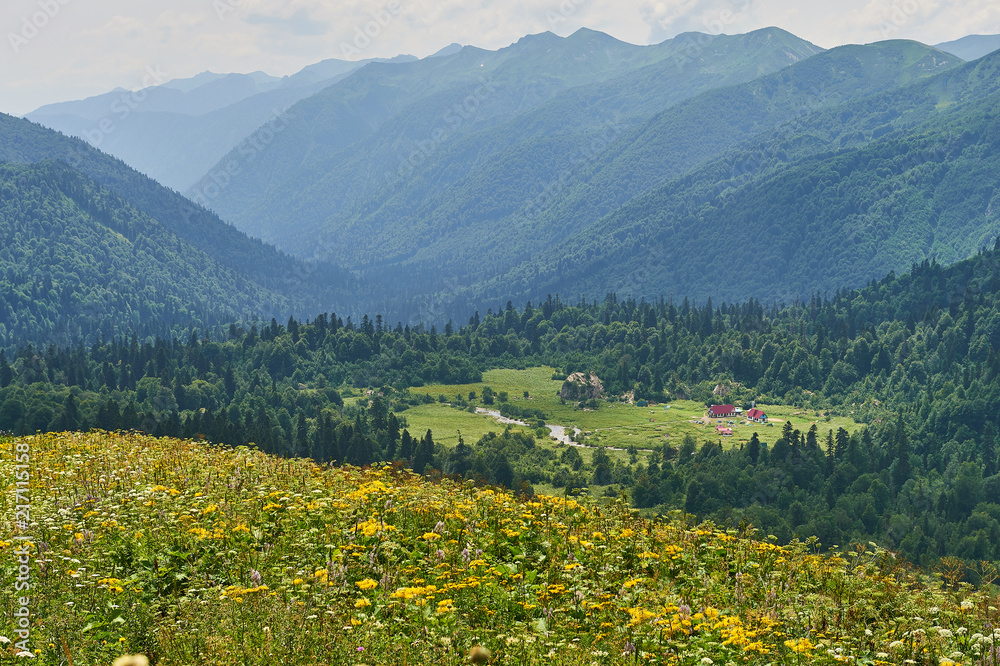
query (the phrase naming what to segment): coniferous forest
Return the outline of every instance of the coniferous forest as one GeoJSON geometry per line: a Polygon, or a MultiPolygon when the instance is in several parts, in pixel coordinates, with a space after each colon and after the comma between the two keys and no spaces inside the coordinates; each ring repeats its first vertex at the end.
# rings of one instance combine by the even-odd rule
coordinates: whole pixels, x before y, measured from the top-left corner
{"type": "Polygon", "coordinates": [[[307,321],[259,322],[168,338],[120,336],[88,346],[23,346],[0,354],[0,428],[19,435],[48,430],[135,430],[157,435],[203,439],[231,446],[249,445],[283,456],[307,456],[324,463],[363,465],[396,460],[422,473],[465,476],[531,493],[532,483],[552,483],[569,491],[589,483],[592,493],[614,484],[636,508],[658,512],[680,509],[724,525],[753,525],[783,541],[815,535],[823,544],[876,541],[928,566],[947,554],[972,560],[1000,559],[1000,482],[997,441],[1000,419],[991,408],[1000,399],[1000,244],[950,268],[929,261],[858,289],[780,307],[765,307],[753,300],[739,304],[644,302],[608,295],[603,301],[567,303],[556,296],[518,308],[509,303],[443,327],[391,325],[378,315],[357,321],[323,313],[307,321]],[[723,381],[735,387],[730,400],[777,402],[851,416],[866,425],[855,433],[815,426],[803,433],[787,424],[773,442],[723,450],[717,442],[689,438],[628,464],[617,462],[590,476],[568,453],[558,457],[524,433],[508,431],[450,448],[435,443],[433,432],[410,432],[405,410],[431,398],[407,390],[427,383],[476,383],[487,369],[551,365],[566,373],[591,370],[604,379],[610,397],[629,392],[638,400],[692,399],[712,403],[712,388],[723,381]]]}

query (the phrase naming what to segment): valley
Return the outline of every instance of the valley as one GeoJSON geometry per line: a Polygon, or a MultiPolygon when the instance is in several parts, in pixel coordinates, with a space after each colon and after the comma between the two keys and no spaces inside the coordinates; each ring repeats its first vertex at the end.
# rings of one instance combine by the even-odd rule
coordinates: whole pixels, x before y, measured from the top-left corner
{"type": "MultiPolygon", "coordinates": [[[[1000,415],[1000,137],[1000,36],[968,34],[933,45],[909,39],[924,12],[894,6],[895,18],[862,44],[825,37],[860,13],[829,16],[819,41],[745,17],[739,2],[705,34],[667,2],[643,7],[639,22],[651,36],[637,44],[581,25],[607,8],[575,1],[500,44],[522,7],[478,15],[481,44],[426,48],[436,24],[473,12],[440,4],[416,14],[397,2],[361,15],[346,4],[269,10],[265,0],[250,6],[228,1],[210,29],[186,8],[128,21],[124,6],[91,31],[108,50],[130,38],[154,47],[197,32],[203,43],[175,54],[184,76],[170,80],[151,64],[142,87],[47,103],[22,117],[0,116],[0,664],[155,666],[197,664],[501,665],[898,664],[991,666],[1000,660],[1000,415]],[[342,31],[354,32],[353,60],[313,57],[342,31]],[[220,69],[262,57],[288,75],[220,69]],[[385,53],[405,42],[423,57],[385,53]]],[[[85,49],[55,66],[44,51],[77,40],[44,11],[22,24],[37,29],[9,94],[85,75],[138,54],[85,49]]],[[[79,23],[103,17],[99,0],[79,23]]],[[[797,17],[830,10],[802,5],[797,17]]]]}

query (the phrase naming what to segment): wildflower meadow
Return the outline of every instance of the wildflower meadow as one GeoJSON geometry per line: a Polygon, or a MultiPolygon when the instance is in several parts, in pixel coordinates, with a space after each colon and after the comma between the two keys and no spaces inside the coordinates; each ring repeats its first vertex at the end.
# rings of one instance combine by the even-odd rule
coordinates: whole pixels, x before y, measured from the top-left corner
{"type": "Polygon", "coordinates": [[[396,467],[336,468],[196,442],[95,431],[19,438],[5,442],[0,487],[0,663],[100,665],[127,654],[145,654],[153,664],[610,664],[997,664],[1000,652],[994,567],[981,564],[979,590],[963,582],[963,562],[927,575],[875,545],[831,548],[813,540],[782,546],[747,526],[741,531],[692,524],[681,514],[655,522],[638,518],[624,499],[525,496],[445,478],[432,481],[396,467]],[[17,647],[19,548],[29,551],[30,657],[17,647]],[[16,445],[30,452],[30,522],[17,521],[16,445]]]}

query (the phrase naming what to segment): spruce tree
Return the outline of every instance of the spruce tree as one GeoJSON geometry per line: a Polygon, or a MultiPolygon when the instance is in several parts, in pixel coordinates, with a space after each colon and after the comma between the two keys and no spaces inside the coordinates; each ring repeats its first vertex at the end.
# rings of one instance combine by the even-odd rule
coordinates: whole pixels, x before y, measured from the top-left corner
{"type": "Polygon", "coordinates": [[[9,365],[4,351],[0,349],[0,388],[5,388],[10,385],[13,380],[13,370],[9,365]]]}
{"type": "Polygon", "coordinates": [[[899,412],[897,420],[895,433],[896,439],[894,448],[895,464],[893,468],[893,480],[897,489],[900,489],[905,482],[910,476],[910,445],[906,431],[906,427],[903,418],[902,412],[899,412]]]}
{"type": "Polygon", "coordinates": [[[982,449],[983,476],[986,477],[996,474],[997,470],[997,457],[995,445],[995,433],[992,423],[987,423],[984,431],[982,449]]]}
{"type": "Polygon", "coordinates": [[[752,436],[747,448],[747,454],[752,464],[757,464],[761,450],[761,444],[757,433],[753,432],[752,436]]]}

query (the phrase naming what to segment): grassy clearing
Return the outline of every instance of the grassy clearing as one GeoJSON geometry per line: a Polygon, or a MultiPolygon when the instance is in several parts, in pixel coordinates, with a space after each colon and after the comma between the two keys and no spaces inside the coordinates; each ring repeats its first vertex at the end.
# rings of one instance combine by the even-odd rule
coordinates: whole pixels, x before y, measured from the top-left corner
{"type": "MultiPolygon", "coordinates": [[[[325,469],[307,461],[278,459],[244,448],[235,450],[178,440],[96,432],[33,436],[4,443],[4,449],[28,455],[32,523],[22,528],[5,519],[0,538],[0,632],[15,625],[18,548],[26,545],[31,603],[29,647],[37,665],[109,664],[119,655],[144,652],[158,665],[466,665],[476,647],[490,664],[568,666],[658,664],[985,664],[994,662],[996,588],[977,591],[957,582],[965,569],[945,566],[943,576],[930,578],[908,570],[895,556],[875,547],[823,556],[810,541],[782,547],[708,525],[638,519],[625,504],[544,497],[522,500],[504,492],[446,481],[436,484],[397,468],[325,469]]],[[[15,488],[15,461],[6,452],[0,464],[0,486],[15,488]]],[[[0,663],[20,663],[14,641],[0,641],[0,663]]],[[[0,515],[14,516],[15,494],[0,493],[0,515]]]]}
{"type": "MultiPolygon", "coordinates": [[[[436,403],[416,406],[399,413],[399,416],[406,419],[406,427],[414,436],[423,435],[428,429],[432,430],[434,441],[450,448],[458,444],[459,431],[466,444],[472,445],[489,432],[501,433],[507,426],[499,424],[492,416],[472,413],[436,403]]],[[[532,429],[519,426],[511,426],[517,430],[528,431],[532,429]]]]}
{"type": "MultiPolygon", "coordinates": [[[[724,418],[723,425],[733,420],[733,437],[720,437],[716,432],[716,420],[708,421],[705,405],[691,401],[677,401],[644,407],[618,402],[605,402],[595,411],[577,410],[571,403],[563,404],[557,394],[563,382],[551,379],[556,370],[547,366],[522,370],[498,369],[487,371],[480,383],[457,385],[432,385],[410,389],[436,398],[443,394],[449,401],[459,394],[467,401],[470,391],[481,397],[483,386],[489,386],[496,392],[507,392],[510,403],[542,410],[547,414],[549,423],[580,429],[586,432],[586,444],[622,449],[634,447],[638,450],[660,448],[666,441],[676,447],[689,433],[700,442],[721,440],[726,448],[747,443],[755,431],[762,442],[772,444],[779,438],[785,421],[790,420],[794,427],[805,434],[813,424],[817,426],[822,445],[828,431],[843,428],[852,433],[862,427],[850,418],[827,416],[819,412],[778,405],[759,405],[769,416],[771,426],[724,418]]],[[[433,430],[436,440],[451,445],[457,442],[456,430],[461,428],[467,442],[475,441],[473,433],[502,429],[501,425],[488,426],[488,417],[472,415],[459,416],[459,412],[440,403],[405,412],[409,421],[420,426],[420,433],[429,428],[433,430]]],[[[628,458],[620,452],[613,457],[628,458]]]]}

